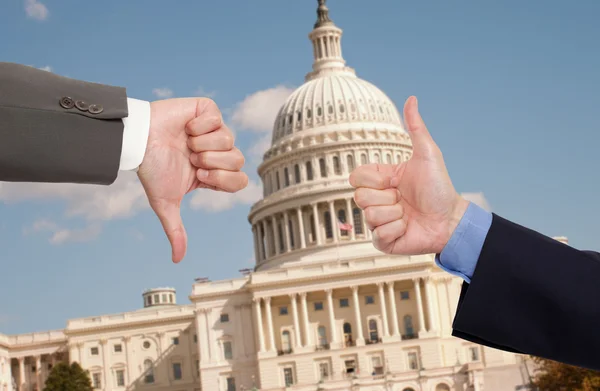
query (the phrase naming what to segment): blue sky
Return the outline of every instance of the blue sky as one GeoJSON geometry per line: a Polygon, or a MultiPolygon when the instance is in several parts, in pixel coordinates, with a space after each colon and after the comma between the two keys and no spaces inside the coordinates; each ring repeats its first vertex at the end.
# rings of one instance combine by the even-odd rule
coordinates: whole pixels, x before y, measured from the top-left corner
{"type": "MultiPolygon", "coordinates": [[[[329,0],[328,5],[335,24],[344,29],[343,52],[348,64],[356,69],[359,76],[379,86],[400,107],[412,93],[419,98],[421,113],[443,152],[455,186],[461,191],[483,191],[494,212],[549,235],[566,235],[574,247],[600,250],[598,219],[600,121],[596,113],[600,102],[599,2],[594,0],[562,1],[544,0],[488,2],[465,1],[329,0]]],[[[273,112],[290,91],[301,84],[312,63],[312,49],[307,36],[315,20],[316,0],[126,1],[106,0],[85,5],[59,0],[9,0],[0,5],[0,59],[45,68],[65,76],[127,87],[130,97],[151,100],[161,96],[211,95],[225,112],[242,150],[248,153],[247,171],[254,181],[257,156],[269,135],[273,112]]],[[[251,230],[246,218],[251,202],[260,190],[254,183],[244,194],[220,200],[205,192],[189,197],[182,212],[190,240],[187,258],[180,265],[172,265],[168,243],[156,218],[146,207],[134,177],[122,176],[113,188],[0,184],[0,242],[2,266],[0,289],[0,332],[12,334],[65,327],[67,319],[136,309],[142,306],[141,291],[147,287],[174,286],[180,302],[186,303],[194,277],[227,278],[238,276],[238,270],[251,265],[253,256],[251,230]]]]}

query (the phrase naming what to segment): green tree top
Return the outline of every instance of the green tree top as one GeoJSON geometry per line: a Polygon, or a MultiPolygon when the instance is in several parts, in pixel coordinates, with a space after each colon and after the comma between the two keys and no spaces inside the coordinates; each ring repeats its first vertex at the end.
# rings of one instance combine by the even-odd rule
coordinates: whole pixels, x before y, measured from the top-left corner
{"type": "Polygon", "coordinates": [[[53,367],[46,381],[43,391],[93,391],[93,389],[89,375],[77,362],[73,362],[71,365],[61,362],[53,367]]]}

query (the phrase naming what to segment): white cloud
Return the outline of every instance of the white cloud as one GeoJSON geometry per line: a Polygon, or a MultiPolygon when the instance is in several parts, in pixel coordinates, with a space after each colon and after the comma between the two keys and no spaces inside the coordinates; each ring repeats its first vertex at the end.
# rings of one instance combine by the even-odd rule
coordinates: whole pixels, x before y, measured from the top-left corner
{"type": "Polygon", "coordinates": [[[240,129],[263,133],[272,131],[274,121],[278,111],[286,100],[294,90],[290,88],[280,85],[273,88],[259,91],[248,96],[235,107],[231,117],[232,123],[240,129]]]}
{"type": "Polygon", "coordinates": [[[25,10],[28,17],[38,20],[46,20],[49,14],[49,12],[47,8],[44,4],[37,0],[25,0],[25,10]]]}
{"type": "Polygon", "coordinates": [[[491,208],[485,196],[482,192],[477,192],[479,193],[461,193],[462,197],[468,201],[469,201],[489,212],[491,212],[491,208]]]}
{"type": "Polygon", "coordinates": [[[194,96],[201,97],[212,98],[216,95],[216,91],[208,91],[204,89],[204,88],[200,86],[199,88],[194,91],[194,96]]]}
{"type": "Polygon", "coordinates": [[[248,186],[244,189],[236,193],[229,193],[213,191],[205,189],[196,190],[190,201],[190,205],[192,209],[201,210],[212,212],[217,212],[230,209],[237,205],[250,205],[261,199],[263,194],[261,185],[257,182],[253,181],[249,181],[248,186]]]}
{"type": "Polygon", "coordinates": [[[172,97],[174,93],[171,89],[167,88],[154,88],[152,91],[153,94],[157,97],[163,99],[170,98],[172,97]]]}
{"type": "Polygon", "coordinates": [[[29,235],[36,233],[50,233],[49,241],[51,244],[58,245],[70,242],[85,242],[90,241],[98,237],[102,231],[102,226],[98,223],[92,223],[83,228],[73,229],[61,227],[53,221],[44,219],[34,222],[31,227],[24,228],[24,234],[29,235]]]}
{"type": "Polygon", "coordinates": [[[52,72],[52,68],[49,66],[43,66],[45,67],[41,67],[38,69],[43,70],[48,72],[52,72]]]}
{"type": "Polygon", "coordinates": [[[271,145],[271,141],[272,137],[271,134],[266,134],[259,138],[248,148],[247,154],[253,164],[258,164],[262,161],[264,154],[269,148],[271,145]]]}

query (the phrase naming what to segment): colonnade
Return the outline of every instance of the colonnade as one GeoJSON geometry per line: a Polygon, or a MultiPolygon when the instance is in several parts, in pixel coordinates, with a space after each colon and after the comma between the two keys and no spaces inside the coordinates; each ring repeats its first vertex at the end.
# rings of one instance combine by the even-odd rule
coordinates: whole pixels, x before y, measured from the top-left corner
{"type": "MultiPolygon", "coordinates": [[[[430,277],[412,279],[418,317],[418,332],[421,334],[427,331],[432,332],[439,330],[440,326],[434,310],[437,305],[432,281],[430,277]],[[425,292],[421,292],[421,281],[425,292]]],[[[391,337],[395,340],[402,340],[396,303],[396,281],[383,281],[376,283],[378,297],[382,330],[381,335],[384,340],[391,337]]],[[[275,330],[271,303],[274,296],[254,297],[253,302],[255,323],[258,335],[258,350],[263,353],[277,351],[277,344],[276,339],[280,337],[280,330],[275,330]]],[[[314,329],[310,327],[311,321],[309,316],[307,296],[310,291],[288,294],[291,305],[292,325],[294,332],[294,338],[293,343],[295,347],[304,348],[314,347],[319,343],[315,339],[314,329]]],[[[343,329],[337,321],[334,304],[334,289],[325,290],[329,335],[331,348],[341,348],[342,342],[343,329]]],[[[363,325],[364,316],[361,312],[360,299],[365,296],[360,294],[360,286],[355,285],[350,287],[352,294],[351,306],[353,311],[355,327],[353,333],[357,345],[364,345],[369,338],[366,334],[363,325]]],[[[351,320],[345,318],[342,323],[351,320]]]]}
{"type": "Polygon", "coordinates": [[[18,373],[13,372],[13,377],[18,390],[14,391],[29,390],[34,390],[33,385],[35,384],[38,391],[42,390],[47,378],[48,378],[51,368],[55,366],[61,359],[57,354],[39,354],[32,356],[21,356],[16,358],[18,365],[18,373]],[[27,369],[29,369],[29,374],[27,374],[27,369]]]}

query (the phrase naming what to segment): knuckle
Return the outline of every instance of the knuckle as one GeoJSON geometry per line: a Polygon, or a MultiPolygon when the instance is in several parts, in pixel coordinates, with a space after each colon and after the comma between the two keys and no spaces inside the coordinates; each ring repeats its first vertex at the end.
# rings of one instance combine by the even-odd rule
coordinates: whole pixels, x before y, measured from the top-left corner
{"type": "Polygon", "coordinates": [[[233,147],[234,143],[234,138],[232,134],[230,133],[226,133],[224,132],[221,136],[222,141],[225,147],[229,149],[230,149],[233,147]]]}

